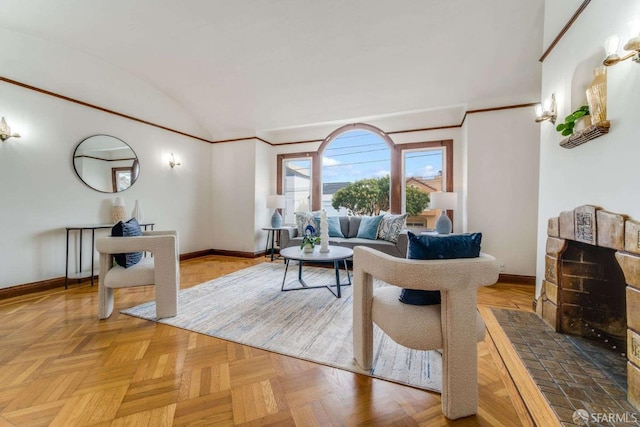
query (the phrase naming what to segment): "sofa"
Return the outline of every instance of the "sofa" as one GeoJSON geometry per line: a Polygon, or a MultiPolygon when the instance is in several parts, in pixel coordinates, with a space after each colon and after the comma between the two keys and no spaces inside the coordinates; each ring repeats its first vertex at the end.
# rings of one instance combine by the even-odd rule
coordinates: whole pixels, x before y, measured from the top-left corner
{"type": "MultiPolygon", "coordinates": [[[[395,257],[406,258],[408,243],[407,231],[404,227],[406,215],[384,215],[374,239],[358,237],[362,219],[371,217],[351,216],[337,216],[341,234],[345,237],[329,237],[329,245],[347,247],[352,249],[356,246],[366,246],[395,257]],[[389,224],[394,230],[388,232],[389,224]]],[[[319,216],[309,212],[306,217],[306,222],[297,217],[298,227],[282,227],[280,237],[280,247],[283,248],[301,245],[303,236],[301,232],[309,222],[316,230],[319,222],[319,216]],[[316,221],[310,221],[312,217],[316,221]]]]}

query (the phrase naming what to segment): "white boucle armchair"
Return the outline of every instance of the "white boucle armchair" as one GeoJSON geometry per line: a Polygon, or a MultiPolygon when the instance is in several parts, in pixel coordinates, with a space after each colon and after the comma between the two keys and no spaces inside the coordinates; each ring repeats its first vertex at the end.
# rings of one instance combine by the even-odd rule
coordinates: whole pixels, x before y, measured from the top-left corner
{"type": "Polygon", "coordinates": [[[478,400],[477,343],[485,337],[485,324],[477,311],[477,291],[479,287],[496,283],[499,273],[499,267],[494,257],[481,253],[478,258],[435,260],[416,260],[393,257],[370,248],[359,246],[354,248],[353,265],[353,321],[354,355],[356,361],[361,368],[370,370],[373,362],[373,323],[399,344],[412,349],[425,350],[442,349],[443,360],[441,401],[444,415],[451,420],[476,414],[478,400]],[[441,291],[441,304],[425,306],[408,305],[399,301],[400,287],[410,289],[437,290],[441,291]],[[393,286],[373,289],[373,278],[379,279],[393,286]]]}
{"type": "Polygon", "coordinates": [[[176,317],[178,292],[180,285],[178,232],[174,231],[142,231],[143,236],[129,237],[104,237],[96,238],[96,248],[100,255],[98,298],[98,319],[107,319],[111,314],[114,307],[114,288],[118,288],[148,285],[155,285],[156,313],[156,318],[176,317]],[[113,254],[131,252],[149,252],[153,255],[145,257],[138,263],[126,269],[118,265],[114,265],[113,254]]]}

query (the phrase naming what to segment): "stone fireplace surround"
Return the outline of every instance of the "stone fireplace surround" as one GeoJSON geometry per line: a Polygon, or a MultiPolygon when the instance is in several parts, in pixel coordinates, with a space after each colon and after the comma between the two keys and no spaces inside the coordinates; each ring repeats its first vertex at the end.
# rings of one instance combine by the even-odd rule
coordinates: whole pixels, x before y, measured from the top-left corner
{"type": "Polygon", "coordinates": [[[585,205],[576,208],[572,211],[561,212],[558,217],[550,218],[548,223],[545,262],[545,273],[540,296],[536,303],[536,312],[552,327],[558,332],[562,331],[562,290],[561,286],[562,268],[562,256],[572,241],[615,250],[615,257],[622,270],[626,284],[626,300],[627,382],[628,386],[627,399],[635,408],[640,409],[640,222],[632,221],[625,215],[608,212],[592,205],[585,205]]]}

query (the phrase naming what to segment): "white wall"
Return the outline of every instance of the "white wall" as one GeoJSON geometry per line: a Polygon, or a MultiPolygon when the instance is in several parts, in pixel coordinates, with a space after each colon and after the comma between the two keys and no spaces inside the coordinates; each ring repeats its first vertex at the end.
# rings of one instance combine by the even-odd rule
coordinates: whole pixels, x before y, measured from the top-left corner
{"type": "Polygon", "coordinates": [[[212,165],[212,189],[213,193],[212,206],[212,249],[253,253],[255,246],[256,226],[255,222],[256,194],[256,145],[261,142],[254,140],[247,140],[228,143],[213,144],[211,149],[212,165]]]}
{"type": "MultiPolygon", "coordinates": [[[[67,102],[8,84],[0,84],[0,110],[14,130],[22,134],[22,138],[9,140],[0,144],[0,180],[3,184],[0,190],[0,272],[0,288],[63,276],[65,271],[65,226],[111,222],[111,207],[115,194],[100,193],[87,187],[74,172],[72,157],[77,144],[91,134],[110,134],[128,143],[140,158],[140,178],[130,189],[117,194],[125,199],[127,214],[132,211],[136,199],[140,200],[146,220],[154,221],[157,229],[178,229],[180,233],[181,253],[210,249],[210,148],[208,144],[67,102]],[[173,170],[168,166],[168,154],[173,151],[184,164],[173,170]]],[[[86,239],[84,266],[88,271],[89,252],[86,239]]]]}
{"type": "MultiPolygon", "coordinates": [[[[97,192],[88,187],[75,175],[72,157],[77,144],[86,137],[96,134],[109,134],[121,139],[131,146],[140,159],[140,177],[133,187],[119,194],[125,199],[127,214],[132,211],[136,199],[141,201],[146,220],[156,222],[156,229],[177,229],[180,233],[180,252],[187,253],[211,248],[211,164],[209,144],[72,103],[0,81],[0,115],[5,116],[13,131],[21,134],[22,138],[0,142],[0,236],[0,288],[65,276],[65,226],[107,223],[111,222],[111,204],[116,195],[97,192]],[[174,152],[183,165],[173,170],[168,165],[169,152],[174,152]]],[[[0,75],[97,104],[105,107],[165,124],[176,124],[180,129],[204,134],[196,122],[174,102],[149,85],[80,53],[62,49],[45,41],[0,29],[0,48],[5,56],[0,75]]],[[[89,237],[84,242],[85,255],[83,270],[89,270],[89,237]]],[[[76,243],[71,244],[71,258],[75,259],[76,243]]]]}
{"type": "MultiPolygon", "coordinates": [[[[554,130],[551,124],[543,123],[540,141],[540,177],[537,256],[537,293],[544,277],[544,259],[547,224],[548,219],[583,204],[594,204],[612,212],[627,214],[633,219],[640,220],[640,204],[638,200],[638,159],[640,155],[640,145],[638,141],[638,119],[640,115],[640,65],[629,60],[612,67],[608,67],[608,93],[607,114],[612,126],[608,134],[572,149],[561,148],[558,144],[562,137],[554,130]]],[[[581,68],[588,64],[594,67],[604,58],[603,42],[610,34],[617,33],[625,42],[628,38],[626,25],[629,20],[640,17],[640,3],[636,0],[619,0],[615,2],[595,1],[590,3],[543,64],[542,98],[555,92],[559,105],[559,118],[568,114],[578,105],[570,105],[570,100],[579,98],[572,91],[577,68],[581,68]]],[[[548,0],[545,7],[558,2],[548,0]]]]}
{"type": "Polygon", "coordinates": [[[256,140],[255,183],[255,205],[254,216],[255,220],[254,253],[265,250],[268,234],[262,227],[269,227],[271,224],[272,211],[266,207],[267,199],[268,195],[277,193],[271,190],[272,187],[271,182],[272,171],[276,169],[276,163],[272,161],[272,154],[273,148],[265,143],[256,140]]]}
{"type": "Polygon", "coordinates": [[[467,116],[468,148],[467,231],[479,231],[483,233],[482,250],[496,257],[504,267],[504,273],[535,276],[539,153],[539,124],[534,121],[535,115],[532,108],[521,108],[473,114],[467,116]]]}

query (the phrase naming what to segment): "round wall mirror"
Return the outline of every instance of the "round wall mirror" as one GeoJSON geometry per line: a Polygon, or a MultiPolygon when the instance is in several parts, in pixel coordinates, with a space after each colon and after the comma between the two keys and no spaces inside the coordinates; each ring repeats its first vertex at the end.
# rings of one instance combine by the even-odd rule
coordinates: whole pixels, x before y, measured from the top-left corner
{"type": "Polygon", "coordinates": [[[139,176],[139,164],[137,156],[130,146],[123,141],[115,137],[107,135],[93,135],[82,140],[75,149],[73,156],[74,168],[79,178],[87,185],[93,189],[101,192],[110,193],[122,192],[132,186],[139,176]]]}

